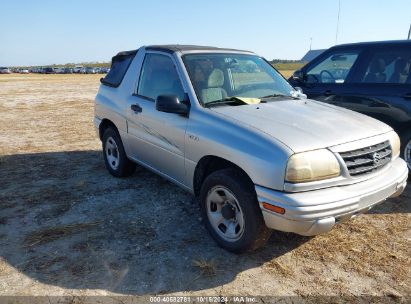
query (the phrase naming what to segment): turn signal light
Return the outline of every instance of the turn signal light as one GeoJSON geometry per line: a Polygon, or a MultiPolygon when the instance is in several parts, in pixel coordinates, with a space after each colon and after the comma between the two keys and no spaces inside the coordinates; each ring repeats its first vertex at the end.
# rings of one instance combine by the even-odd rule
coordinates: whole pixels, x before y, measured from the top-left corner
{"type": "Polygon", "coordinates": [[[262,203],[262,204],[265,209],[272,211],[276,213],[283,214],[285,213],[285,209],[278,206],[272,205],[265,202],[262,203]]]}

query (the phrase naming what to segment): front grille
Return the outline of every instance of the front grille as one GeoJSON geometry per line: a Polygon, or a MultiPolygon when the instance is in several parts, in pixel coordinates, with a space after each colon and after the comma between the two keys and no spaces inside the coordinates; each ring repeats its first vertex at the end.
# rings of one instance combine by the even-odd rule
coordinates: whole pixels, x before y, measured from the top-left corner
{"type": "Polygon", "coordinates": [[[389,141],[385,141],[385,142],[355,150],[344,152],[339,153],[345,162],[350,175],[358,177],[358,176],[374,172],[382,168],[390,162],[392,155],[392,150],[389,141]]]}

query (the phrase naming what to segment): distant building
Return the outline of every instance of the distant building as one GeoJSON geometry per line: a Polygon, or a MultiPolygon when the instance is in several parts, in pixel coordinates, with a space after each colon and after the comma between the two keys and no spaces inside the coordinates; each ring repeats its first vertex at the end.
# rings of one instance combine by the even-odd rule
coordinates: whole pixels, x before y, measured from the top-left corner
{"type": "Polygon", "coordinates": [[[301,60],[302,61],[306,62],[310,62],[311,61],[317,57],[325,51],[325,49],[320,49],[318,50],[310,50],[305,54],[301,60]]]}

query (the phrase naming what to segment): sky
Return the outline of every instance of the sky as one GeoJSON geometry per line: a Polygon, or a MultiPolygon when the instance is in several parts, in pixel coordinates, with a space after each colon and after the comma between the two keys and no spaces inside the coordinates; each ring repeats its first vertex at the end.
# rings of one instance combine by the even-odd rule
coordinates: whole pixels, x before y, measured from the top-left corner
{"type": "MultiPolygon", "coordinates": [[[[19,66],[57,64],[102,61],[109,61],[114,54],[120,51],[134,49],[144,45],[157,44],[194,44],[243,49],[253,51],[269,59],[300,59],[309,50],[311,37],[313,49],[332,47],[336,42],[337,17],[339,0],[311,0],[307,1],[265,0],[172,0],[148,0],[144,1],[130,0],[0,0],[0,66],[19,66]]],[[[366,41],[406,39],[411,22],[411,0],[340,0],[341,4],[337,44],[366,41]]]]}

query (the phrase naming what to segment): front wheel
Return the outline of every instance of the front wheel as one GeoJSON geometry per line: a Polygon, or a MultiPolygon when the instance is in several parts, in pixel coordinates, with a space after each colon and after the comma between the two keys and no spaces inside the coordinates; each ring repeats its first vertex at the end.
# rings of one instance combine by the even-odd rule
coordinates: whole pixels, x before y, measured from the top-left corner
{"type": "Polygon", "coordinates": [[[411,172],[411,132],[407,132],[402,136],[401,141],[401,146],[402,156],[406,162],[408,166],[408,168],[411,172]]]}
{"type": "Polygon", "coordinates": [[[133,162],[128,159],[126,154],[120,137],[117,131],[110,127],[104,131],[102,142],[103,146],[103,152],[105,164],[107,169],[113,176],[118,177],[125,177],[131,175],[135,170],[136,166],[133,162]]]}
{"type": "Polygon", "coordinates": [[[271,234],[271,230],[266,227],[260,209],[253,186],[244,176],[242,173],[234,169],[224,169],[215,172],[208,176],[204,182],[201,189],[199,198],[201,207],[202,216],[207,229],[211,235],[220,246],[232,252],[239,253],[256,249],[264,245],[271,234]]]}

